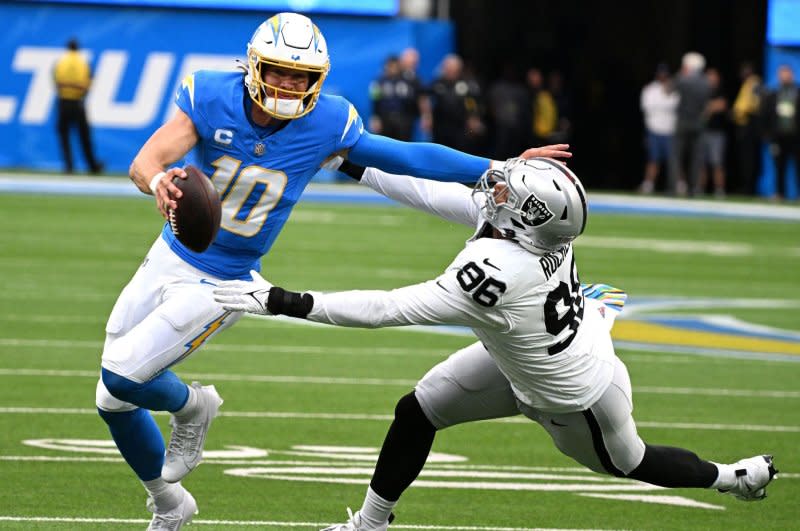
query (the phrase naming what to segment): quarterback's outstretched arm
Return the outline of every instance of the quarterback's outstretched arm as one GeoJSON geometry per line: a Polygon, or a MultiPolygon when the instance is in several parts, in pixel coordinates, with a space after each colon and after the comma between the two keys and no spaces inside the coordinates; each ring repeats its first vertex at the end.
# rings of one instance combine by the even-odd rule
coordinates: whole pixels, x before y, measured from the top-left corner
{"type": "MultiPolygon", "coordinates": [[[[499,161],[467,154],[445,146],[433,143],[405,142],[374,134],[364,132],[349,150],[348,158],[354,163],[367,167],[376,167],[393,174],[404,174],[438,181],[451,182],[474,183],[479,179],[483,172],[499,161]]],[[[569,145],[561,144],[528,149],[519,156],[526,159],[535,157],[568,158],[572,156],[567,150],[569,145]]]]}
{"type": "Polygon", "coordinates": [[[175,115],[155,132],[142,147],[134,159],[129,169],[129,176],[139,190],[145,193],[155,195],[159,209],[166,218],[166,208],[176,208],[177,204],[168,196],[180,197],[180,191],[170,180],[175,174],[185,178],[185,173],[180,168],[174,168],[165,173],[166,167],[185,156],[195,145],[198,141],[199,137],[191,118],[179,108],[175,115]]]}
{"type": "MultiPolygon", "coordinates": [[[[479,195],[477,205],[472,199],[471,190],[461,184],[433,181],[427,179],[390,173],[377,168],[364,168],[352,164],[348,161],[339,169],[382,195],[416,209],[424,211],[456,223],[473,226],[477,223],[483,197],[479,195]]],[[[561,159],[572,157],[567,144],[555,144],[527,150],[521,155],[523,158],[546,157],[561,159]]]]}
{"type": "Polygon", "coordinates": [[[438,181],[475,183],[486,169],[490,168],[492,161],[486,158],[470,155],[442,145],[431,143],[405,142],[374,134],[364,132],[349,150],[348,158],[354,163],[367,167],[376,167],[394,174],[404,174],[438,181]]]}

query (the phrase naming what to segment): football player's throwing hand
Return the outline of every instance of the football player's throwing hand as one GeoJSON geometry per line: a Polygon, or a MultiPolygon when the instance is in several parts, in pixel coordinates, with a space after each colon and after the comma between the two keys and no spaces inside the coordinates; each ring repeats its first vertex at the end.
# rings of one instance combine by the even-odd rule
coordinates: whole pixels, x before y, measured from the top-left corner
{"type": "Polygon", "coordinates": [[[165,172],[154,177],[150,184],[151,190],[156,199],[157,207],[164,218],[169,220],[169,211],[174,210],[178,208],[178,200],[182,197],[183,193],[173,181],[175,177],[182,179],[187,179],[187,175],[184,169],[179,167],[173,167],[165,172]]]}
{"type": "Polygon", "coordinates": [[[267,307],[270,289],[274,286],[262,277],[259,273],[251,270],[252,282],[236,280],[220,282],[213,291],[214,299],[227,310],[245,312],[264,315],[272,315],[267,307]]]}

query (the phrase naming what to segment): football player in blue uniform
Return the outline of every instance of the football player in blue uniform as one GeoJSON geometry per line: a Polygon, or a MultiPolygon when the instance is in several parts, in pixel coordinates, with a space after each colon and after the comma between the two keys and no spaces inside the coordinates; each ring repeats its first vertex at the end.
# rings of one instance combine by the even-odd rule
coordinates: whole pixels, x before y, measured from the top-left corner
{"type": "MultiPolygon", "coordinates": [[[[178,113],[147,140],[130,167],[130,177],[142,192],[154,194],[159,209],[165,217],[181,194],[172,179],[187,177],[183,169],[169,166],[182,158],[204,170],[220,193],[222,208],[221,229],[207,251],[197,254],[178,242],[167,223],[137,272],[121,293],[107,322],[101,376],[97,385],[96,404],[118,448],[149,494],[148,507],[154,514],[149,529],[180,529],[197,511],[197,503],[180,482],[200,461],[208,428],[223,401],[213,386],[186,385],[169,369],[194,352],[214,334],[234,324],[241,314],[228,312],[213,300],[212,289],[219,280],[250,279],[250,269],[260,270],[260,259],[270,248],[309,181],[326,159],[342,153],[355,163],[392,172],[449,181],[479,178],[492,161],[433,144],[406,143],[367,133],[354,106],[343,98],[320,93],[330,66],[326,42],[317,27],[303,15],[284,13],[272,17],[258,27],[248,43],[245,73],[200,71],[185,78],[177,94],[178,113]],[[170,411],[172,434],[167,446],[149,411],[170,411]]],[[[529,149],[523,156],[569,156],[564,147],[529,149]]]]}

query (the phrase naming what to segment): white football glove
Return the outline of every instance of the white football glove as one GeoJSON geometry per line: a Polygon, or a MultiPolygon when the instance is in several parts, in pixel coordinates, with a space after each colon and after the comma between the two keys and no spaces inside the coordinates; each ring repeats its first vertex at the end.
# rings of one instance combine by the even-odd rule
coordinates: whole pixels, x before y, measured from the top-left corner
{"type": "Polygon", "coordinates": [[[237,280],[220,282],[213,291],[214,299],[227,310],[264,315],[272,315],[267,308],[269,293],[273,285],[262,277],[257,271],[251,270],[252,282],[237,280]]]}

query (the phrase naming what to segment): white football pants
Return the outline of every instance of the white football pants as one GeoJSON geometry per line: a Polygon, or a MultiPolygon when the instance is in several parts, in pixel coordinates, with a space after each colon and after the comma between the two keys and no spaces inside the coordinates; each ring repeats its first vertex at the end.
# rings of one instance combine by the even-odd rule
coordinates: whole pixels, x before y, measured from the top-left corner
{"type": "MultiPolygon", "coordinates": [[[[213,298],[212,290],[219,279],[201,271],[186,263],[170,250],[165,241],[159,236],[136,273],[123,290],[116,302],[106,325],[106,337],[102,358],[102,367],[119,375],[139,383],[148,381],[170,367],[185,359],[216,333],[232,325],[241,317],[242,313],[225,311],[213,298]]],[[[113,397],[99,380],[96,392],[96,405],[105,411],[125,411],[135,409],[134,405],[123,402],[113,397]]]]}
{"type": "Polygon", "coordinates": [[[632,415],[633,407],[630,379],[624,363],[616,357],[612,382],[598,400],[586,410],[567,413],[550,413],[534,409],[517,400],[506,377],[502,374],[483,344],[479,342],[458,351],[429,371],[415,386],[416,396],[426,416],[438,430],[457,424],[472,421],[513,416],[521,413],[540,424],[549,434],[560,451],[595,472],[618,475],[630,473],[640,464],[644,455],[645,445],[638,435],[632,415]]]}

